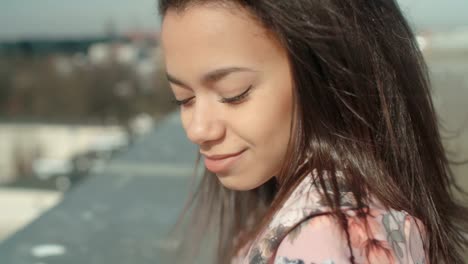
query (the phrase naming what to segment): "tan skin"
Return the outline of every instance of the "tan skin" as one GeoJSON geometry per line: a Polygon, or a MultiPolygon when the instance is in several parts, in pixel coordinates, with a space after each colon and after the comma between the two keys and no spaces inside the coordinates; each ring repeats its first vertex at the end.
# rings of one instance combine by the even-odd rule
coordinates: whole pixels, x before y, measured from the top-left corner
{"type": "Polygon", "coordinates": [[[236,162],[226,170],[216,173],[220,181],[225,187],[236,190],[249,190],[260,186],[278,173],[284,159],[289,138],[293,107],[292,100],[293,87],[289,61],[285,50],[246,10],[216,6],[194,6],[182,12],[168,11],[162,23],[162,43],[168,77],[176,100],[183,101],[180,109],[182,124],[188,138],[199,147],[201,154],[209,156],[242,152],[236,162]]]}

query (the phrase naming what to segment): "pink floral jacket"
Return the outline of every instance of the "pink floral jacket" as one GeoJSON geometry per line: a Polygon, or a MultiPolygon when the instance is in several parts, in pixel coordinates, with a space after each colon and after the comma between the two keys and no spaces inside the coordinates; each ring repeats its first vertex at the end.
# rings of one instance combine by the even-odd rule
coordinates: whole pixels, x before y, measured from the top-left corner
{"type": "Polygon", "coordinates": [[[272,219],[265,231],[260,234],[232,263],[267,264],[313,264],[333,264],[350,263],[351,254],[350,249],[351,247],[355,263],[375,263],[379,264],[394,263],[400,263],[423,264],[428,263],[427,254],[424,244],[425,238],[423,226],[421,222],[404,211],[398,211],[386,208],[374,199],[367,207],[365,216],[358,216],[356,210],[352,209],[353,201],[351,193],[343,193],[343,203],[341,209],[347,217],[349,242],[336,219],[331,216],[331,209],[327,207],[316,189],[312,184],[312,174],[308,175],[299,185],[272,219]],[[363,222],[363,217],[367,218],[367,225],[363,222]]]}

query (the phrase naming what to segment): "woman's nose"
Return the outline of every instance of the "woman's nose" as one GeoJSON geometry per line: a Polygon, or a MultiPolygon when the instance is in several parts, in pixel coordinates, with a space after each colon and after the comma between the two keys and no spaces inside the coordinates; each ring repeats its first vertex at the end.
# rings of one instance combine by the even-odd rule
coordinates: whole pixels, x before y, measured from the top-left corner
{"type": "Polygon", "coordinates": [[[196,105],[193,110],[191,118],[187,127],[186,128],[187,137],[195,144],[199,145],[203,145],[211,141],[215,141],[221,138],[224,134],[224,126],[222,121],[218,113],[207,105],[196,105]]]}

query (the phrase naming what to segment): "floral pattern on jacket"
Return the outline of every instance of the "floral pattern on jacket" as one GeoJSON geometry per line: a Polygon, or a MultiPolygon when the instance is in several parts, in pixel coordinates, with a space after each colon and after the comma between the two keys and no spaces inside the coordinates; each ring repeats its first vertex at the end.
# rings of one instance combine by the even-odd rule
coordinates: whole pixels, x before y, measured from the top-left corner
{"type": "MultiPolygon", "coordinates": [[[[417,219],[406,212],[385,208],[375,199],[368,203],[368,207],[362,212],[356,210],[355,202],[350,192],[342,192],[341,210],[345,215],[348,228],[347,234],[343,232],[335,217],[331,217],[331,210],[322,199],[318,191],[312,184],[314,172],[302,181],[274,216],[265,230],[247,247],[244,255],[235,259],[232,263],[267,264],[331,264],[350,263],[351,257],[351,250],[355,263],[366,263],[390,264],[399,263],[424,264],[428,262],[424,244],[425,235],[422,223],[417,219]]],[[[341,173],[337,173],[337,177],[342,177],[341,173]]]]}

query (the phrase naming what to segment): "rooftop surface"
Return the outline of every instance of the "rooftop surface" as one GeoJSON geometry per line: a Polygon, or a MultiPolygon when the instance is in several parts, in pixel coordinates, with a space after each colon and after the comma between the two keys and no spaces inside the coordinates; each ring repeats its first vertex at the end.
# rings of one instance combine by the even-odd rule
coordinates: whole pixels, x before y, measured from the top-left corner
{"type": "Polygon", "coordinates": [[[197,152],[196,148],[187,141],[178,122],[178,116],[174,113],[167,118],[149,135],[137,141],[128,152],[113,160],[105,170],[87,178],[63,197],[60,203],[5,241],[0,246],[0,262],[4,264],[59,263],[75,264],[90,263],[157,263],[162,259],[161,250],[171,245],[165,239],[170,229],[173,225],[186,199],[197,152]]]}

